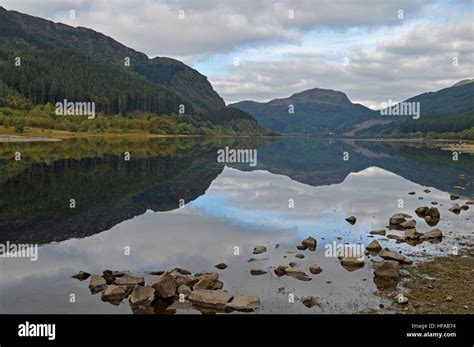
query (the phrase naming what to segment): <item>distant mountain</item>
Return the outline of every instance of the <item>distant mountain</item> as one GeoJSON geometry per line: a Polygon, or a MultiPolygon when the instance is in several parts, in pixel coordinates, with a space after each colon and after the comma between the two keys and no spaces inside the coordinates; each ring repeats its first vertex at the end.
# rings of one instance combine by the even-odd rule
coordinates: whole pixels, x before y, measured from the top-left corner
{"type": "Polygon", "coordinates": [[[385,135],[396,133],[401,136],[405,134],[416,133],[455,133],[466,132],[465,137],[468,139],[474,136],[474,79],[466,79],[457,83],[450,87],[434,92],[426,92],[410,98],[403,102],[418,102],[420,114],[418,119],[408,116],[383,116],[378,112],[379,118],[390,119],[394,121],[389,124],[379,124],[359,131],[354,134],[360,136],[385,135]]]}
{"type": "Polygon", "coordinates": [[[127,47],[107,36],[90,29],[81,27],[73,27],[20,13],[15,11],[8,11],[0,6],[0,70],[12,68],[14,56],[23,58],[25,70],[30,63],[40,70],[36,73],[43,75],[36,85],[32,84],[32,90],[21,90],[21,76],[8,79],[2,77],[3,84],[29,98],[35,98],[36,92],[43,101],[50,101],[50,91],[58,89],[67,90],[73,89],[76,93],[72,96],[82,95],[87,97],[96,96],[96,103],[108,99],[113,105],[105,106],[104,110],[110,107],[112,112],[135,109],[160,113],[177,112],[177,105],[182,103],[190,106],[185,108],[187,113],[202,113],[225,108],[225,102],[213,89],[207,78],[194,69],[177,60],[161,57],[150,59],[144,54],[127,47]],[[57,81],[51,76],[46,76],[51,57],[59,55],[61,59],[57,59],[56,73],[66,67],[61,65],[63,57],[76,56],[76,58],[66,59],[68,64],[85,61],[82,57],[87,56],[87,64],[94,64],[93,68],[83,72],[84,66],[73,66],[61,76],[62,81],[57,81]],[[74,89],[69,83],[78,83],[83,77],[89,79],[91,85],[95,84],[102,89],[112,89],[111,94],[101,90],[93,95],[84,94],[91,86],[83,84],[74,89]],[[131,85],[114,90],[113,82],[119,84],[126,81],[131,85]],[[111,75],[115,75],[112,81],[102,79],[111,75]],[[129,67],[125,64],[128,57],[130,62],[129,67]],[[72,71],[75,75],[67,76],[72,71]],[[81,95],[80,89],[85,89],[81,95]]]}
{"type": "Polygon", "coordinates": [[[455,87],[467,84],[474,83],[474,79],[464,79],[466,80],[462,80],[454,84],[452,87],[455,87]]]}
{"type": "Polygon", "coordinates": [[[330,133],[341,134],[350,130],[358,124],[376,117],[376,112],[362,105],[352,103],[343,92],[317,88],[294,94],[288,98],[276,99],[266,103],[262,103],[251,101],[242,101],[228,106],[238,108],[249,113],[255,117],[261,125],[276,131],[289,134],[295,133],[314,134],[322,134],[327,135],[330,133]],[[293,107],[295,113],[289,113],[293,107]]]}
{"type": "Polygon", "coordinates": [[[405,100],[405,102],[420,102],[420,118],[424,116],[444,115],[445,116],[459,116],[467,114],[474,113],[474,80],[467,79],[459,82],[450,87],[434,92],[427,92],[405,100]]]}

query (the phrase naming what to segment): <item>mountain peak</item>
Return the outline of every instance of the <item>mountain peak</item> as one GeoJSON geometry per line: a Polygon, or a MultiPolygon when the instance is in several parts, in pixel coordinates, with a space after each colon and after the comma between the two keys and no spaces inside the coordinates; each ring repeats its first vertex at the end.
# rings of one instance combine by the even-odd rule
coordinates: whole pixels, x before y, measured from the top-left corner
{"type": "Polygon", "coordinates": [[[315,101],[326,100],[329,98],[334,100],[337,99],[344,102],[350,102],[345,93],[329,89],[315,88],[307,90],[293,94],[289,99],[305,100],[309,101],[311,100],[315,101]]]}

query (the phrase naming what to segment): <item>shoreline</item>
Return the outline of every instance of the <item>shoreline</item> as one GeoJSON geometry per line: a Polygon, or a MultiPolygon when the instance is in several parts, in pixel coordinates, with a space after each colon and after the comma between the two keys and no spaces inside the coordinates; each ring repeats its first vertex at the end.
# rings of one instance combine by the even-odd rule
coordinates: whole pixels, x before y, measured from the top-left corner
{"type": "Polygon", "coordinates": [[[427,262],[421,262],[408,269],[408,281],[401,286],[408,291],[404,294],[408,299],[407,305],[398,305],[397,311],[402,313],[421,314],[474,314],[474,299],[472,295],[474,291],[474,282],[466,274],[474,268],[474,248],[471,244],[470,248],[460,251],[458,255],[451,254],[441,257],[437,257],[427,262]]]}

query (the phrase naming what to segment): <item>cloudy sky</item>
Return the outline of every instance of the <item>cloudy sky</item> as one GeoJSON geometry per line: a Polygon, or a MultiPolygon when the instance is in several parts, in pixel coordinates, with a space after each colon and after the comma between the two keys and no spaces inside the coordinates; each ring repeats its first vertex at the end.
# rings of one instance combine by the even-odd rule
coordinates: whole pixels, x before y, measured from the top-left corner
{"type": "Polygon", "coordinates": [[[268,101],[275,98],[286,97],[296,92],[316,87],[344,91],[352,101],[374,108],[389,100],[400,101],[422,92],[439,90],[465,78],[472,78],[474,65],[473,0],[433,1],[409,0],[387,1],[361,0],[111,0],[0,0],[3,7],[75,26],[85,26],[101,32],[152,57],[165,56],[177,58],[194,67],[207,76],[218,93],[229,103],[244,100],[268,101]],[[75,18],[70,18],[70,10],[75,10],[75,18]]]}

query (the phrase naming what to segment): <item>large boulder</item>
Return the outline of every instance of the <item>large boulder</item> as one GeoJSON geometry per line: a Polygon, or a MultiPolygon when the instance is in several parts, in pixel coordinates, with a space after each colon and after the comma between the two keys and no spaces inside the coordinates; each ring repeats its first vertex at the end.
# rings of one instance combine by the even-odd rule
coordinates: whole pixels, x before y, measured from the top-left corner
{"type": "Polygon", "coordinates": [[[430,207],[428,210],[426,215],[430,216],[433,219],[440,219],[440,215],[439,210],[435,207],[430,207]]]}
{"type": "Polygon", "coordinates": [[[194,290],[189,294],[187,299],[191,302],[196,306],[215,309],[220,310],[224,310],[226,305],[233,299],[233,296],[226,291],[218,290],[194,290]]]}
{"type": "Polygon", "coordinates": [[[183,274],[175,269],[169,273],[175,279],[177,287],[181,285],[193,286],[198,280],[199,279],[190,274],[183,274]]]}
{"type": "Polygon", "coordinates": [[[414,229],[414,228],[412,229],[407,229],[404,231],[404,235],[406,239],[411,240],[415,240],[419,239],[419,238],[421,234],[414,229]]]}
{"type": "Polygon", "coordinates": [[[393,214],[391,218],[390,216],[389,223],[391,225],[398,225],[404,222],[406,222],[406,215],[402,213],[393,214]]]}
{"type": "Polygon", "coordinates": [[[121,277],[117,277],[115,280],[115,284],[118,285],[130,287],[134,287],[138,285],[144,285],[145,282],[143,277],[141,276],[127,275],[121,277]]]}
{"type": "Polygon", "coordinates": [[[259,298],[254,296],[240,296],[235,298],[230,302],[225,305],[225,310],[228,311],[253,312],[261,306],[261,304],[259,298]]]}
{"type": "Polygon", "coordinates": [[[399,277],[399,270],[400,266],[398,262],[393,260],[383,260],[375,265],[374,274],[377,277],[388,280],[397,280],[399,277]]]}
{"type": "Polygon", "coordinates": [[[193,286],[193,290],[213,290],[222,289],[223,287],[223,282],[219,281],[218,279],[218,275],[216,276],[212,274],[208,274],[210,275],[202,275],[198,280],[193,286]]]}
{"type": "Polygon", "coordinates": [[[415,212],[419,217],[423,218],[427,215],[429,208],[430,207],[424,206],[420,207],[418,207],[415,211],[415,212]]]}
{"type": "Polygon", "coordinates": [[[384,229],[378,229],[370,231],[370,234],[373,235],[380,235],[385,236],[386,234],[386,230],[384,229]]]}
{"type": "Polygon", "coordinates": [[[150,286],[136,286],[133,290],[130,296],[129,301],[130,305],[135,306],[150,306],[154,300],[155,296],[155,289],[150,286]]]}
{"type": "Polygon", "coordinates": [[[361,257],[343,257],[341,260],[341,265],[347,270],[352,271],[359,268],[363,267],[365,262],[364,263],[364,259],[361,257]]]}
{"type": "Polygon", "coordinates": [[[102,301],[108,302],[112,304],[117,305],[123,300],[126,295],[126,291],[123,287],[115,285],[109,285],[102,291],[101,298],[102,301]]]}
{"type": "Polygon", "coordinates": [[[406,229],[410,229],[415,228],[416,224],[416,221],[414,220],[408,220],[410,221],[406,221],[399,224],[400,227],[406,229]]]}
{"type": "Polygon", "coordinates": [[[381,250],[382,248],[380,244],[377,240],[374,240],[366,246],[366,250],[370,251],[371,252],[377,252],[381,250]]]}
{"type": "Polygon", "coordinates": [[[100,292],[104,289],[106,288],[107,284],[106,285],[106,281],[103,277],[96,275],[92,275],[91,277],[90,275],[89,289],[92,294],[96,294],[100,292]]]}
{"type": "Polygon", "coordinates": [[[176,292],[177,284],[175,279],[169,272],[165,272],[164,274],[150,282],[149,286],[155,290],[155,298],[166,299],[176,296],[176,292]]]}
{"type": "Polygon", "coordinates": [[[404,256],[398,253],[390,251],[390,250],[386,248],[377,255],[386,260],[393,260],[403,264],[411,264],[414,262],[408,259],[404,256]]]}
{"type": "Polygon", "coordinates": [[[443,235],[440,229],[434,229],[430,231],[422,234],[420,235],[420,239],[424,240],[435,239],[442,239],[443,235]]]}

